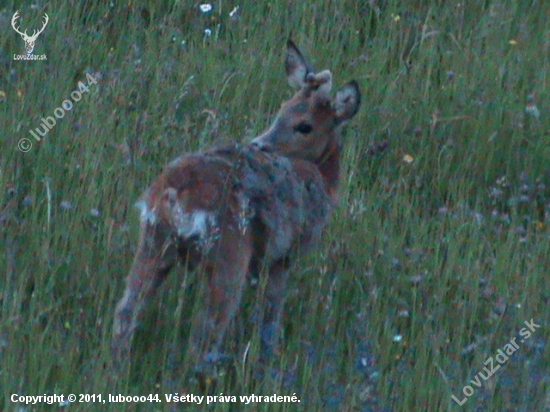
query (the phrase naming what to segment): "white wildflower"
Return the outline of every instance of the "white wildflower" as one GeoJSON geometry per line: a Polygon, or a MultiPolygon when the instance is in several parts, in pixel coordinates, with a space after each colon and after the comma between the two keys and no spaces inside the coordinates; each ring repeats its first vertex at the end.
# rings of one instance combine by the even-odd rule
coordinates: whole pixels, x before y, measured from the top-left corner
{"type": "Polygon", "coordinates": [[[239,6],[235,6],[229,14],[229,17],[232,18],[235,16],[239,9],[239,6]]]}

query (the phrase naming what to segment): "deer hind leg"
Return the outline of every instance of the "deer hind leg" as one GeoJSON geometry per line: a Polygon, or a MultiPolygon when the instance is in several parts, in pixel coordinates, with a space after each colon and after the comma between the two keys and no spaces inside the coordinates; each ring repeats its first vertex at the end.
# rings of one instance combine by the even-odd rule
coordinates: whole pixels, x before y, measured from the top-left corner
{"type": "Polygon", "coordinates": [[[271,357],[277,344],[280,333],[280,326],[286,294],[286,285],[289,272],[287,259],[281,259],[273,264],[269,270],[266,288],[264,293],[263,304],[264,316],[261,328],[261,359],[263,362],[268,361],[271,357]]]}
{"type": "Polygon", "coordinates": [[[195,318],[191,335],[191,341],[190,354],[195,362],[213,364],[226,358],[220,351],[229,324],[234,317],[240,304],[243,290],[246,282],[252,251],[251,238],[248,233],[244,233],[227,224],[224,232],[218,242],[204,258],[202,262],[202,269],[207,281],[203,304],[200,311],[195,318]]]}
{"type": "Polygon", "coordinates": [[[176,248],[171,239],[169,228],[161,222],[153,223],[144,220],[141,225],[141,231],[138,249],[128,277],[125,291],[122,298],[118,303],[115,311],[111,351],[115,368],[120,368],[122,364],[128,360],[132,337],[149,299],[165,279],[169,271],[175,263],[177,255],[176,248]]]}

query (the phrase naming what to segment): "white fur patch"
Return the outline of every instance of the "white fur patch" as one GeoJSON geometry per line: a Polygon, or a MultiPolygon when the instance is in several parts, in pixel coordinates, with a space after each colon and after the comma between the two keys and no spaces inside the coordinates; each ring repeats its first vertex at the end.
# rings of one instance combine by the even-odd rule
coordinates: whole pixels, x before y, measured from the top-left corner
{"type": "MultiPolygon", "coordinates": [[[[216,217],[214,213],[208,211],[197,209],[189,212],[185,211],[180,201],[176,200],[175,195],[170,187],[165,193],[169,199],[165,202],[166,212],[168,216],[169,223],[180,238],[187,239],[197,236],[199,237],[199,242],[204,246],[209,244],[216,240],[219,234],[219,230],[216,217]]],[[[139,200],[135,205],[141,212],[140,217],[142,222],[152,225],[158,222],[158,215],[155,209],[150,208],[146,200],[139,200]]]]}
{"type": "Polygon", "coordinates": [[[178,210],[174,210],[173,223],[177,230],[178,236],[186,238],[198,235],[202,239],[208,236],[211,230],[215,224],[216,220],[213,214],[202,210],[196,210],[189,213],[182,212],[181,208],[177,208],[178,210]]]}
{"type": "Polygon", "coordinates": [[[140,218],[142,222],[145,222],[151,224],[155,224],[157,221],[157,215],[155,211],[149,208],[148,203],[144,200],[139,200],[134,206],[140,210],[140,218]]]}

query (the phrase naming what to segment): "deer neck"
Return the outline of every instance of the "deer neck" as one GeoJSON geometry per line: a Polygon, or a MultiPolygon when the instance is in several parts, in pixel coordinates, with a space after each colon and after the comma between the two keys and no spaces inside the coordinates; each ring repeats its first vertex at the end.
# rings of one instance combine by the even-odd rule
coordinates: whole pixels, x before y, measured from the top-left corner
{"type": "Polygon", "coordinates": [[[340,162],[341,144],[336,141],[331,141],[327,146],[317,161],[315,162],[324,180],[326,189],[332,199],[333,203],[336,203],[338,199],[338,187],[340,179],[340,162]]]}

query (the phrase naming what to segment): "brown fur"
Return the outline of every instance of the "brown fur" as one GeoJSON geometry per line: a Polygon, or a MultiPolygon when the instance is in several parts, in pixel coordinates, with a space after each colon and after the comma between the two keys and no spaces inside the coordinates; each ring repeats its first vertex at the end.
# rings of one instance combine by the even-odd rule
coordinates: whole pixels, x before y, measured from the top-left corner
{"type": "Polygon", "coordinates": [[[360,95],[356,82],[351,82],[338,91],[334,100],[329,97],[333,77],[328,70],[316,75],[293,43],[289,41],[286,62],[287,75],[290,83],[299,89],[296,95],[282,106],[272,126],[249,145],[233,145],[179,158],[170,163],[142,196],[139,204],[142,210],[140,243],[127,282],[125,294],[116,307],[112,347],[114,357],[119,361],[127,358],[133,333],[148,297],[152,295],[179,259],[192,267],[200,267],[207,285],[205,308],[195,320],[191,336],[191,351],[199,358],[206,359],[220,350],[227,327],[239,306],[247,275],[266,267],[268,276],[264,300],[264,316],[262,324],[262,353],[269,355],[277,340],[289,266],[298,252],[307,251],[319,238],[337,198],[340,154],[339,125],[354,116],[360,104],[360,95]]]}

